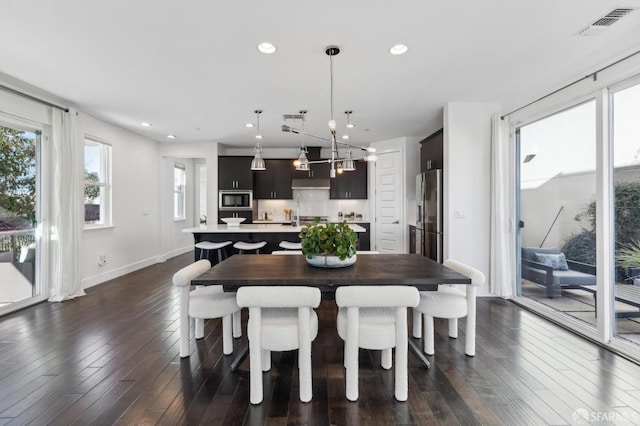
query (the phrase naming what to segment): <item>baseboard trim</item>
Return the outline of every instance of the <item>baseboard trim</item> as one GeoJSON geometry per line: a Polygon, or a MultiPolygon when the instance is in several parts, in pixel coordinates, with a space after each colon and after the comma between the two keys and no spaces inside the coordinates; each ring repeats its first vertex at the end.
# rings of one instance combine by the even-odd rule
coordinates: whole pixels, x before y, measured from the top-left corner
{"type": "Polygon", "coordinates": [[[83,278],[81,282],[84,289],[97,285],[149,266],[158,263],[163,263],[169,259],[194,250],[192,245],[173,250],[163,255],[160,255],[145,259],[111,270],[101,274],[94,275],[89,277],[83,278]]]}

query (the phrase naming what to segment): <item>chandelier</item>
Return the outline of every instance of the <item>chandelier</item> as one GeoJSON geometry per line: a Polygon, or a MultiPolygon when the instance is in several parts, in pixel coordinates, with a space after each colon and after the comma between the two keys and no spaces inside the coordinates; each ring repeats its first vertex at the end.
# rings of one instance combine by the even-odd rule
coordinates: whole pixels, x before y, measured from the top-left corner
{"type": "MultiPolygon", "coordinates": [[[[304,131],[304,115],[303,113],[302,129],[293,128],[287,125],[282,124],[282,131],[308,136],[330,142],[331,148],[331,156],[329,159],[309,161],[306,156],[307,151],[303,140],[299,153],[299,157],[294,163],[297,170],[309,170],[309,164],[326,163],[330,163],[330,177],[335,178],[336,172],[349,171],[354,171],[356,168],[355,160],[375,161],[375,155],[371,154],[375,152],[375,148],[358,146],[337,140],[336,135],[337,126],[333,114],[333,57],[339,54],[341,50],[336,46],[330,46],[326,48],[325,53],[330,57],[330,118],[328,125],[330,132],[330,137],[325,137],[312,134],[304,131]],[[367,153],[361,157],[354,158],[352,154],[352,149],[361,150],[367,153]],[[340,157],[338,150],[338,144],[348,148],[344,157],[340,157]]],[[[347,127],[352,128],[353,126],[350,121],[351,110],[344,112],[347,116],[347,127]]]]}

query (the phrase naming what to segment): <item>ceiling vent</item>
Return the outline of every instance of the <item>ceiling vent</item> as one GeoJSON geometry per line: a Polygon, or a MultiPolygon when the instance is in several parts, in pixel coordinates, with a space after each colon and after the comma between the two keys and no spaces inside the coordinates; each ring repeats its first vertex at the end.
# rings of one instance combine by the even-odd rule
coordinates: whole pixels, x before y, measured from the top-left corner
{"type": "Polygon", "coordinates": [[[601,33],[609,27],[634,10],[633,8],[617,8],[608,13],[602,17],[598,19],[593,23],[577,33],[582,36],[588,36],[597,35],[601,33]]]}
{"type": "Polygon", "coordinates": [[[303,114],[283,114],[283,119],[284,121],[291,120],[299,120],[304,121],[305,115],[303,114]]]}

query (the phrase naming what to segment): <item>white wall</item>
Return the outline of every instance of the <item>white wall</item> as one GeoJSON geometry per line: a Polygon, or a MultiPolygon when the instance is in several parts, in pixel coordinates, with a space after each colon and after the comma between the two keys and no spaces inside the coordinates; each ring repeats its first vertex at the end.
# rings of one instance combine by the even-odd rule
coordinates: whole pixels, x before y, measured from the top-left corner
{"type": "MultiPolygon", "coordinates": [[[[590,203],[595,200],[596,186],[596,171],[556,176],[537,188],[521,190],[521,219],[525,222],[525,227],[521,229],[521,236],[522,246],[539,247],[548,231],[549,233],[544,243],[544,247],[561,247],[572,234],[577,233],[584,229],[592,229],[589,221],[585,218],[576,219],[579,215],[583,214],[590,203]],[[562,206],[563,208],[554,225],[550,227],[562,206]]],[[[614,172],[615,182],[640,182],[640,167],[636,166],[617,168],[614,172]]]]}
{"type": "MultiPolygon", "coordinates": [[[[491,116],[499,112],[499,105],[492,103],[468,103],[457,102],[446,104],[444,112],[444,155],[443,177],[444,195],[444,258],[452,258],[468,264],[484,272],[489,278],[490,252],[490,220],[491,134],[491,116]]],[[[489,282],[477,291],[479,295],[488,294],[489,282]]]]}
{"type": "Polygon", "coordinates": [[[160,165],[158,151],[156,142],[107,123],[80,112],[78,119],[79,135],[90,135],[109,142],[112,146],[112,185],[113,227],[104,229],[86,230],[82,233],[80,256],[81,274],[82,284],[86,287],[105,281],[163,260],[163,254],[160,250],[160,214],[158,201],[159,191],[159,183],[158,178],[160,165]],[[107,263],[103,266],[97,266],[100,253],[106,254],[107,263]]]}
{"type": "Polygon", "coordinates": [[[166,246],[162,249],[168,258],[193,250],[193,239],[192,234],[183,233],[182,230],[196,226],[194,222],[195,196],[195,174],[194,159],[186,158],[163,157],[163,169],[161,181],[163,183],[160,189],[162,194],[160,198],[161,208],[161,221],[162,225],[161,230],[166,246]],[[173,198],[174,172],[174,168],[176,164],[184,165],[186,177],[185,218],[177,220],[173,218],[174,202],[173,198]]]}

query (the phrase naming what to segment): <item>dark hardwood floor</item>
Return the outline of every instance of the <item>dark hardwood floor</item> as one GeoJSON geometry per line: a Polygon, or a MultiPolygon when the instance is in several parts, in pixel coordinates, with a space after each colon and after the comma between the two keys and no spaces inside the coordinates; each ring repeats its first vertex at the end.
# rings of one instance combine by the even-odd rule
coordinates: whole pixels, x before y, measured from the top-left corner
{"type": "MultiPolygon", "coordinates": [[[[458,340],[446,337],[446,322],[436,321],[436,352],[430,370],[423,369],[411,354],[409,360],[409,401],[403,404],[393,399],[393,372],[379,369],[379,353],[360,350],[360,401],[351,403],[345,399],[344,371],[342,366],[343,344],[335,330],[335,304],[325,300],[318,310],[321,331],[313,345],[313,400],[309,403],[299,402],[296,352],[274,354],[272,372],[264,374],[265,393],[262,405],[249,405],[248,359],[235,374],[228,369],[234,356],[222,356],[220,319],[207,321],[204,339],[191,343],[191,357],[179,359],[178,294],[170,282],[173,273],[193,260],[190,253],[89,289],[85,297],[62,303],[44,303],[0,318],[0,424],[109,425],[161,424],[165,425],[316,424],[320,425],[387,424],[477,424],[496,425],[597,424],[603,420],[610,424],[635,424],[640,422],[640,367],[499,298],[478,299],[477,355],[472,358],[464,356],[464,320],[458,340]]],[[[236,341],[236,348],[247,343],[245,337],[236,341]]]]}

